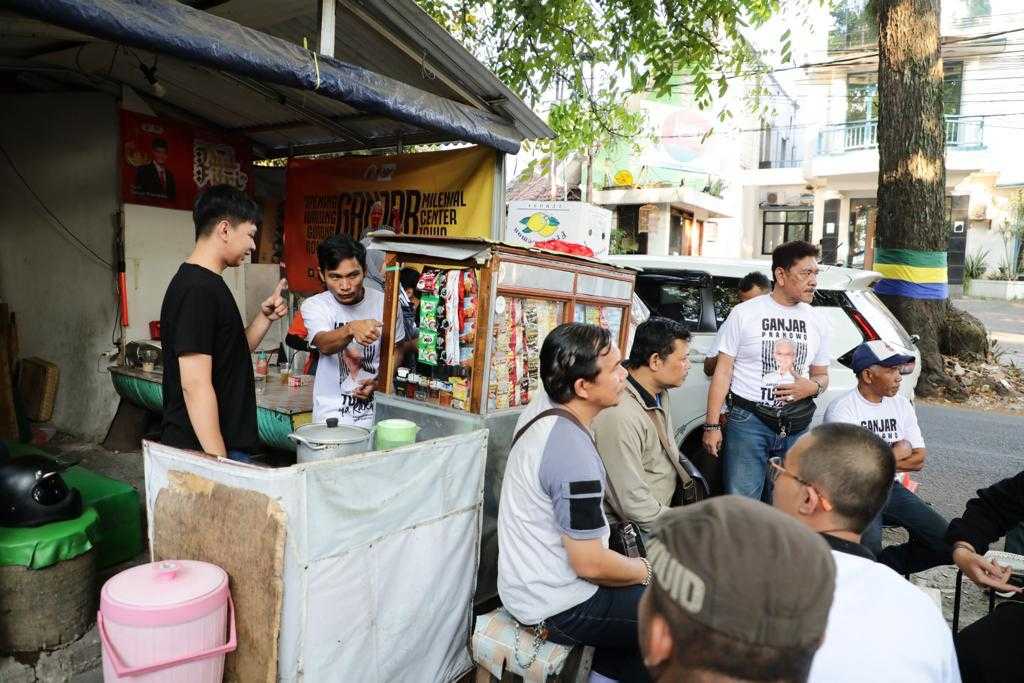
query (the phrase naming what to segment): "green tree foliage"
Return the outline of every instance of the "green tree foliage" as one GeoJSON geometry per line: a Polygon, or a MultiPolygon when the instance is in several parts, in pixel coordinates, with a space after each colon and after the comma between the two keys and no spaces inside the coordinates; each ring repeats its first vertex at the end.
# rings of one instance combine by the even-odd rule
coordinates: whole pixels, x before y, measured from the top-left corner
{"type": "MultiPolygon", "coordinates": [[[[750,75],[764,69],[760,58],[741,35],[742,28],[760,26],[779,10],[779,0],[418,0],[422,7],[533,107],[561,92],[546,114],[559,139],[546,144],[559,158],[617,140],[633,140],[642,133],[643,117],[626,106],[629,95],[644,91],[663,96],[679,85],[679,74],[686,74],[687,86],[698,106],[707,107],[729,87],[731,78],[750,75]]],[[[779,47],[783,61],[789,61],[790,41],[788,31],[779,47]]]]}

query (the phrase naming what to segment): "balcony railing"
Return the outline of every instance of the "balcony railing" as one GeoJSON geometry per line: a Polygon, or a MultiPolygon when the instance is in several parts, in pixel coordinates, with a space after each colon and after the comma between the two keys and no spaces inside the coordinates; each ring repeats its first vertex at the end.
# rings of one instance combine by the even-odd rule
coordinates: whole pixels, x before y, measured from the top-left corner
{"type": "Polygon", "coordinates": [[[786,168],[798,168],[802,166],[802,159],[763,159],[759,161],[758,168],[761,169],[786,168]]]}
{"type": "MultiPolygon", "coordinates": [[[[835,155],[859,150],[874,149],[878,148],[877,133],[877,119],[825,126],[818,134],[817,155],[835,155]]],[[[983,133],[984,125],[984,118],[979,116],[946,116],[945,126],[946,148],[977,149],[984,147],[983,133]]]]}
{"type": "Polygon", "coordinates": [[[862,25],[843,30],[833,30],[828,33],[828,52],[855,51],[877,49],[878,43],[878,30],[877,25],[862,25]]]}

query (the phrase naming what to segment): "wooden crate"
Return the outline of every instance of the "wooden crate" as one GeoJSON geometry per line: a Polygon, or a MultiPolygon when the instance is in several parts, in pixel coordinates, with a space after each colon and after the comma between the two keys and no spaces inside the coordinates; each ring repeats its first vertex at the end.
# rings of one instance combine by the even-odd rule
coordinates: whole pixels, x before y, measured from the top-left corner
{"type": "Polygon", "coordinates": [[[24,403],[27,416],[31,421],[46,422],[52,418],[57,392],[59,376],[59,369],[56,364],[37,357],[22,359],[18,385],[18,391],[24,403]]]}

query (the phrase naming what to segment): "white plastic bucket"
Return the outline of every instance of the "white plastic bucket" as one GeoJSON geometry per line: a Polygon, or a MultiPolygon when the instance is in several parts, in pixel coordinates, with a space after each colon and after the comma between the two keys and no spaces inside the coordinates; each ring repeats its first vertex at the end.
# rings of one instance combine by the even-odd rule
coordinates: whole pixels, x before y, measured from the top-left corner
{"type": "Polygon", "coordinates": [[[104,681],[132,681],[136,683],[213,683],[222,681],[225,654],[234,650],[237,644],[234,610],[228,587],[228,576],[220,567],[204,562],[181,560],[157,562],[130,568],[109,579],[102,589],[97,623],[102,646],[104,681]]]}

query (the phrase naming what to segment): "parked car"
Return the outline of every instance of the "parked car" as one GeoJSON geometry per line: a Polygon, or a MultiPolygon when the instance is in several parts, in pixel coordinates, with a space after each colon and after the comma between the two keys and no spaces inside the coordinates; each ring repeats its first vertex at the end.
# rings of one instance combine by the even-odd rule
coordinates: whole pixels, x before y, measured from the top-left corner
{"type": "MultiPolygon", "coordinates": [[[[637,255],[606,257],[609,262],[638,270],[636,291],[653,316],[663,316],[682,322],[693,335],[690,347],[692,367],[684,385],[671,393],[673,422],[676,426],[676,439],[683,453],[694,456],[700,447],[710,381],[703,371],[703,361],[713,345],[717,330],[738,300],[737,282],[748,273],[759,270],[771,278],[769,261],[637,255]]],[[[821,264],[817,291],[812,305],[819,308],[831,325],[829,388],[817,401],[819,407],[814,422],[821,422],[825,407],[835,398],[857,385],[853,373],[837,360],[864,341],[883,339],[913,351],[918,360],[911,374],[904,376],[900,391],[911,400],[920,372],[920,354],[913,339],[872,290],[871,285],[881,277],[880,273],[821,264]]]]}

